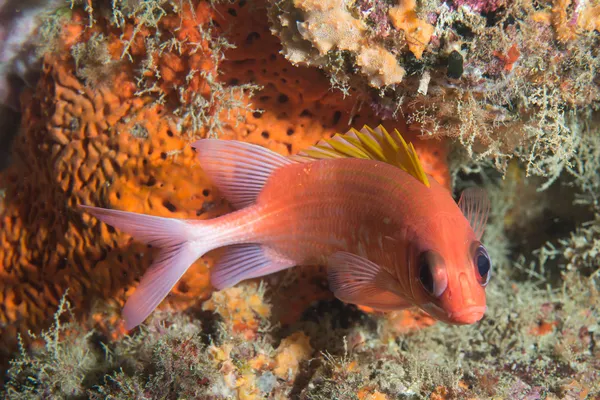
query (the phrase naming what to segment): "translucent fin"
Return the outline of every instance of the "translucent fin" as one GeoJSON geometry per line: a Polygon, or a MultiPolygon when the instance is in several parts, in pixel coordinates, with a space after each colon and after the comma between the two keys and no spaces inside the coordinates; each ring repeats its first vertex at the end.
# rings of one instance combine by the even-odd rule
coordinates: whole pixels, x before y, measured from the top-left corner
{"type": "Polygon", "coordinates": [[[257,145],[231,140],[203,139],[193,143],[192,147],[196,150],[198,159],[203,169],[231,204],[238,209],[243,208],[254,203],[272,172],[279,167],[293,163],[294,161],[270,150],[257,145]]]}
{"type": "Polygon", "coordinates": [[[136,290],[127,301],[123,310],[126,329],[131,329],[142,323],[167,295],[193,262],[216,245],[210,241],[212,230],[206,225],[195,221],[193,225],[181,220],[147,215],[129,212],[85,206],[81,206],[84,210],[102,221],[131,235],[137,240],[162,248],[142,278],[136,290]],[[197,239],[207,238],[202,245],[198,245],[197,239]]]}
{"type": "Polygon", "coordinates": [[[429,180],[420,162],[412,143],[407,143],[396,128],[391,134],[381,125],[374,129],[365,125],[360,132],[353,128],[345,134],[338,134],[330,139],[324,139],[312,147],[289,158],[300,161],[349,157],[382,161],[402,169],[429,187],[429,180]]]}
{"type": "Polygon", "coordinates": [[[214,287],[220,290],[234,285],[241,281],[259,277],[274,273],[294,266],[295,262],[279,257],[275,257],[267,252],[263,246],[256,244],[241,244],[237,245],[232,245],[225,248],[225,253],[212,270],[211,277],[211,282],[214,287]]]}
{"type": "Polygon", "coordinates": [[[123,314],[125,321],[125,328],[129,330],[140,324],[149,316],[168,294],[175,285],[191,265],[202,255],[200,251],[189,243],[182,243],[178,245],[162,249],[155,258],[153,263],[143,276],[135,292],[128,299],[123,310],[123,314]]]}
{"type": "Polygon", "coordinates": [[[473,188],[468,188],[463,191],[459,200],[458,205],[466,218],[469,222],[478,240],[480,240],[484,233],[491,206],[490,201],[485,190],[480,188],[473,188]]]}
{"type": "Polygon", "coordinates": [[[396,310],[411,307],[410,303],[399,296],[400,287],[393,276],[376,264],[360,256],[345,252],[337,252],[328,258],[328,271],[329,285],[336,297],[345,302],[362,305],[382,310],[396,310]]]}
{"type": "Polygon", "coordinates": [[[192,235],[191,226],[183,220],[148,215],[124,211],[108,209],[90,206],[80,205],[81,208],[103,222],[132,236],[135,240],[158,247],[167,247],[175,245],[187,240],[192,235]]]}

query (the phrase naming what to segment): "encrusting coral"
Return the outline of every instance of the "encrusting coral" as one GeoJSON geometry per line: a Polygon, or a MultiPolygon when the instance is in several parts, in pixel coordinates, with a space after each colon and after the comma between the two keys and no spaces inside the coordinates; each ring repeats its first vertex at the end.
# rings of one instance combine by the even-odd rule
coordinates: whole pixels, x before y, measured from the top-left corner
{"type": "Polygon", "coordinates": [[[434,26],[425,21],[418,18],[416,11],[416,0],[401,0],[398,5],[390,8],[388,12],[391,23],[397,29],[404,32],[406,42],[410,51],[417,59],[421,59],[424,51],[429,43],[434,32],[434,26]]]}
{"type": "MultiPolygon", "coordinates": [[[[4,349],[15,345],[16,333],[45,325],[66,288],[78,314],[86,314],[97,301],[105,300],[119,308],[152,258],[153,251],[75,209],[79,203],[163,216],[209,218],[231,210],[198,167],[189,143],[193,138],[211,135],[257,143],[284,154],[293,154],[327,136],[346,131],[351,118],[353,126],[376,120],[370,110],[356,110],[356,100],[329,91],[327,79],[317,70],[293,67],[277,53],[279,48],[266,23],[264,7],[258,2],[251,7],[243,2],[221,6],[216,10],[207,2],[188,3],[170,2],[143,2],[136,9],[131,2],[115,6],[109,19],[101,11],[74,9],[53,47],[61,51],[46,54],[37,87],[23,95],[23,131],[13,144],[14,164],[0,175],[0,185],[3,189],[0,208],[2,254],[0,258],[0,323],[4,349]],[[231,49],[221,32],[238,47],[231,49]]],[[[208,272],[215,254],[201,258],[169,295],[170,303],[183,309],[211,295],[208,272]]],[[[415,143],[427,171],[442,183],[449,185],[445,141],[419,141],[415,143]]],[[[284,300],[295,303],[297,317],[312,299],[323,297],[311,291],[328,292],[325,285],[312,285],[296,298],[288,296],[284,300]]]]}
{"type": "Polygon", "coordinates": [[[496,168],[505,173],[509,159],[516,158],[527,164],[527,174],[547,177],[549,184],[557,179],[564,167],[577,158],[574,137],[581,136],[581,127],[592,122],[591,114],[600,105],[600,29],[600,4],[596,1],[573,2],[566,0],[547,2],[487,0],[401,0],[394,2],[375,0],[311,2],[307,1],[277,0],[270,7],[271,30],[281,39],[284,54],[293,63],[320,66],[330,77],[331,85],[347,93],[350,87],[384,119],[397,119],[399,115],[405,116],[411,129],[431,137],[450,137],[458,139],[473,157],[494,159],[496,168]],[[369,60],[370,69],[364,67],[364,60],[369,60]]]}
{"type": "Polygon", "coordinates": [[[295,64],[324,67],[328,61],[327,54],[332,51],[356,53],[356,64],[368,80],[371,86],[376,87],[398,83],[402,81],[405,71],[395,60],[395,56],[380,45],[370,43],[366,36],[367,26],[363,21],[354,17],[346,8],[346,0],[329,0],[325,1],[303,0],[289,1],[285,0],[277,3],[272,10],[271,17],[274,24],[273,32],[281,34],[287,45],[284,49],[284,53],[287,59],[295,64]],[[300,12],[302,22],[296,20],[300,12]]]}

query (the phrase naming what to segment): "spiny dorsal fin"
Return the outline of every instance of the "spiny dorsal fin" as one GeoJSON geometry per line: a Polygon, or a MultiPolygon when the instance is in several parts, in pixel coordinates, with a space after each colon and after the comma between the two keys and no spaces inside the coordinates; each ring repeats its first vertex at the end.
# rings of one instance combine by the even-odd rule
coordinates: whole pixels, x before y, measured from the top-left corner
{"type": "Polygon", "coordinates": [[[420,162],[412,143],[407,143],[396,128],[391,134],[380,124],[375,130],[366,125],[359,131],[353,128],[345,134],[336,134],[332,139],[324,139],[315,145],[293,157],[299,161],[339,158],[357,158],[377,160],[393,165],[407,172],[428,187],[430,186],[428,178],[420,162]]]}

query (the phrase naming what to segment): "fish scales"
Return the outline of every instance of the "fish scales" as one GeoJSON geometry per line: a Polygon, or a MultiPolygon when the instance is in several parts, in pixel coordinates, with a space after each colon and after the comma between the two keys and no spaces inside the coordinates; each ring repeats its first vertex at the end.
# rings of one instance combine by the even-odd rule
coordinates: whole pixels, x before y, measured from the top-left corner
{"type": "Polygon", "coordinates": [[[308,172],[303,164],[286,166],[273,173],[257,200],[256,208],[260,208],[261,217],[253,226],[253,232],[259,232],[258,240],[300,264],[306,264],[317,260],[321,262],[328,254],[341,250],[355,252],[364,249],[361,255],[392,269],[383,257],[391,250],[400,251],[400,242],[385,241],[378,245],[377,238],[387,236],[400,240],[399,234],[410,224],[405,219],[417,211],[410,201],[419,191],[411,193],[408,188],[415,179],[403,171],[385,164],[373,165],[363,160],[345,159],[343,160],[313,162],[308,172]],[[295,182],[292,187],[280,184],[287,181],[295,182]]]}

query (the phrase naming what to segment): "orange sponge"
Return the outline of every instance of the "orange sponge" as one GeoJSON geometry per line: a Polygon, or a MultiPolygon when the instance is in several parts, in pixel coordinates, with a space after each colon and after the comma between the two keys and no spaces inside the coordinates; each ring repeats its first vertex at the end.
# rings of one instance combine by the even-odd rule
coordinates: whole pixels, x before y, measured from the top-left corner
{"type": "MultiPolygon", "coordinates": [[[[119,308],[154,255],[151,250],[76,209],[78,203],[172,217],[211,218],[231,210],[196,163],[189,142],[193,136],[207,136],[214,120],[219,117],[222,138],[243,140],[263,145],[283,154],[293,154],[325,137],[347,130],[349,126],[376,125],[381,122],[370,110],[358,107],[359,99],[330,91],[328,81],[318,70],[291,66],[279,53],[281,47],[269,31],[263,2],[240,2],[214,10],[202,1],[192,10],[172,11],[160,21],[160,29],[184,44],[171,47],[164,45],[159,52],[145,40],[155,28],[140,28],[134,19],[119,28],[98,15],[91,29],[82,13],[74,13],[73,20],[64,30],[60,55],[46,55],[43,72],[35,91],[23,95],[23,129],[14,146],[14,165],[0,175],[0,334],[5,347],[15,344],[15,333],[37,328],[49,322],[61,296],[69,287],[69,299],[79,313],[86,314],[97,301],[104,300],[119,308]],[[96,87],[85,86],[67,49],[91,39],[93,33],[102,33],[115,70],[96,87]],[[226,34],[237,47],[226,52],[224,61],[207,46],[204,28],[212,20],[219,28],[212,34],[226,34]],[[193,124],[182,111],[191,109],[200,96],[208,101],[204,124],[193,124]],[[260,84],[263,88],[253,98],[239,91],[235,104],[222,92],[244,83],[260,84]],[[264,112],[249,111],[246,105],[264,112]],[[141,80],[138,71],[146,69],[141,80]],[[216,93],[215,82],[222,86],[216,93]]],[[[211,254],[197,261],[172,292],[165,303],[183,308],[208,297],[212,290],[209,280],[211,254]]],[[[449,184],[445,142],[420,141],[410,135],[429,173],[444,184],[449,184]]],[[[405,130],[402,123],[383,123],[389,129],[405,130]]]]}

